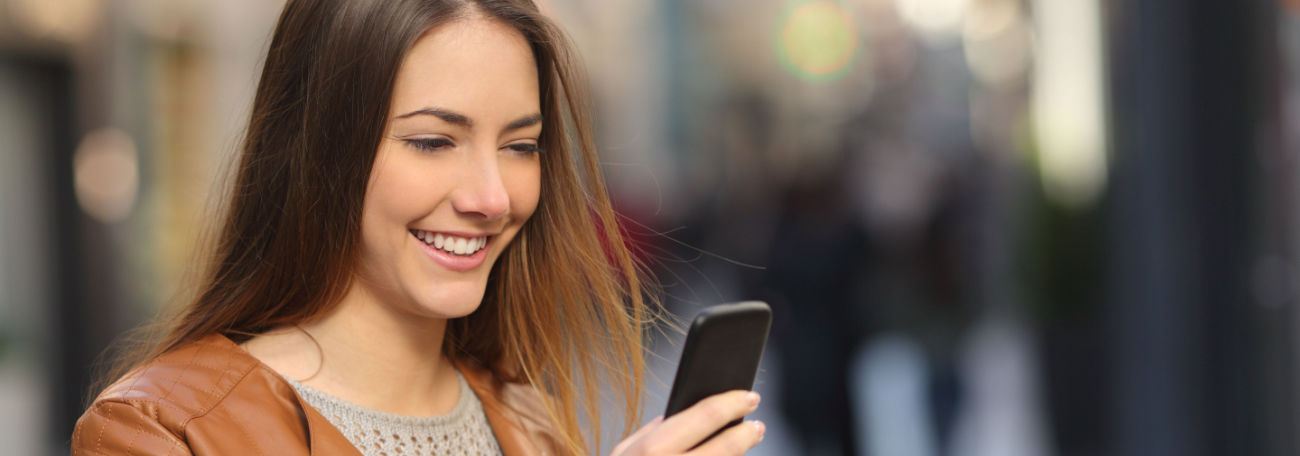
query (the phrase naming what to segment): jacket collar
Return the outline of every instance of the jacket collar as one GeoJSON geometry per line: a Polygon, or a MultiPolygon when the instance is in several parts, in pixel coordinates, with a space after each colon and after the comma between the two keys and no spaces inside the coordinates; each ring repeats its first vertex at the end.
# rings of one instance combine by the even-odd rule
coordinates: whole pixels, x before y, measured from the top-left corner
{"type": "Polygon", "coordinates": [[[308,437],[309,454],[316,455],[337,455],[362,456],[359,450],[331,423],[313,407],[300,397],[294,389],[285,382],[297,403],[297,409],[304,422],[308,437]]]}
{"type": "MultiPolygon", "coordinates": [[[[507,386],[498,381],[486,370],[458,362],[453,362],[483,406],[489,425],[501,448],[504,456],[546,456],[553,453],[542,449],[529,437],[538,436],[544,439],[551,436],[547,433],[542,433],[536,425],[528,426],[529,420],[522,414],[519,407],[506,403],[511,394],[507,386]]],[[[295,404],[299,419],[306,432],[310,455],[338,455],[361,456],[360,451],[331,423],[313,407],[298,395],[296,390],[271,368],[257,360],[228,338],[220,334],[211,336],[217,344],[231,351],[235,356],[246,357],[256,362],[259,367],[257,375],[265,375],[279,393],[291,397],[295,404]]]]}
{"type": "Polygon", "coordinates": [[[455,363],[484,404],[485,412],[506,455],[543,456],[561,455],[570,453],[565,444],[563,435],[556,426],[553,413],[559,406],[551,396],[539,390],[527,382],[505,382],[488,370],[474,367],[467,363],[455,363]]]}

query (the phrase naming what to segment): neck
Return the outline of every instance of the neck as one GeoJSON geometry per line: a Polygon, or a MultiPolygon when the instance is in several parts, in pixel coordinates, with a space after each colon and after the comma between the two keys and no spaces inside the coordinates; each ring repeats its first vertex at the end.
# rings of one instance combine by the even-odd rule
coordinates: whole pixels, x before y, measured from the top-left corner
{"type": "Polygon", "coordinates": [[[319,343],[323,358],[319,364],[319,372],[303,383],[359,405],[401,415],[422,416],[443,414],[452,410],[458,398],[458,383],[451,362],[443,356],[442,346],[447,320],[416,315],[384,303],[364,286],[354,283],[336,308],[323,317],[300,325],[302,329],[319,343]]]}

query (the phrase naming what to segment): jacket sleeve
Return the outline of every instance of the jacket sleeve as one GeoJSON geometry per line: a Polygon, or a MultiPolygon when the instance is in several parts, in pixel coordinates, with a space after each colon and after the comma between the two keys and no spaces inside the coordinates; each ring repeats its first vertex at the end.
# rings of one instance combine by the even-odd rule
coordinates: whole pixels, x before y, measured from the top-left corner
{"type": "Polygon", "coordinates": [[[95,402],[77,422],[71,440],[71,455],[76,456],[106,455],[183,456],[192,454],[184,440],[160,421],[156,404],[148,402],[132,402],[116,400],[101,400],[95,402]]]}

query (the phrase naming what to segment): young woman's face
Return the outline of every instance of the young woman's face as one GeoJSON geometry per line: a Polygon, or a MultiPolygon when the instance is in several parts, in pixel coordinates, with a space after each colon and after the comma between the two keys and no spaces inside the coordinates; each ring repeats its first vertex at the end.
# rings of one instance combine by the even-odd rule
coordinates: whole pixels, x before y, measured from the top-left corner
{"type": "Polygon", "coordinates": [[[537,140],[542,131],[537,70],[530,47],[519,32],[496,21],[475,18],[446,23],[423,35],[406,55],[396,79],[386,131],[379,147],[363,205],[360,283],[382,302],[425,317],[456,318],[473,312],[482,300],[491,267],[538,205],[541,173],[537,140]]]}

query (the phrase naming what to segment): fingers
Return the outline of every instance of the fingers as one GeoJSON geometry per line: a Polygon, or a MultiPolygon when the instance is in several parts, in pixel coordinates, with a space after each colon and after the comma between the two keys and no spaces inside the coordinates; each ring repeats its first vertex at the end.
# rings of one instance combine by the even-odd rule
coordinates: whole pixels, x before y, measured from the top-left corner
{"type": "Polygon", "coordinates": [[[728,423],[741,418],[756,409],[760,401],[759,394],[748,391],[735,390],[708,397],[687,409],[665,420],[655,434],[665,442],[672,442],[663,449],[673,452],[684,452],[690,449],[728,423]]]}
{"type": "Polygon", "coordinates": [[[618,444],[611,454],[621,456],[680,455],[684,454],[707,456],[741,455],[761,441],[765,432],[765,427],[761,422],[753,421],[729,427],[703,445],[699,445],[702,440],[716,432],[728,423],[739,419],[755,410],[760,402],[759,396],[753,392],[737,390],[711,396],[667,419],[657,417],[618,444]]]}
{"type": "Polygon", "coordinates": [[[729,428],[714,438],[687,454],[691,456],[712,456],[741,455],[761,442],[765,434],[765,425],[759,421],[748,421],[736,425],[729,428]]]}

